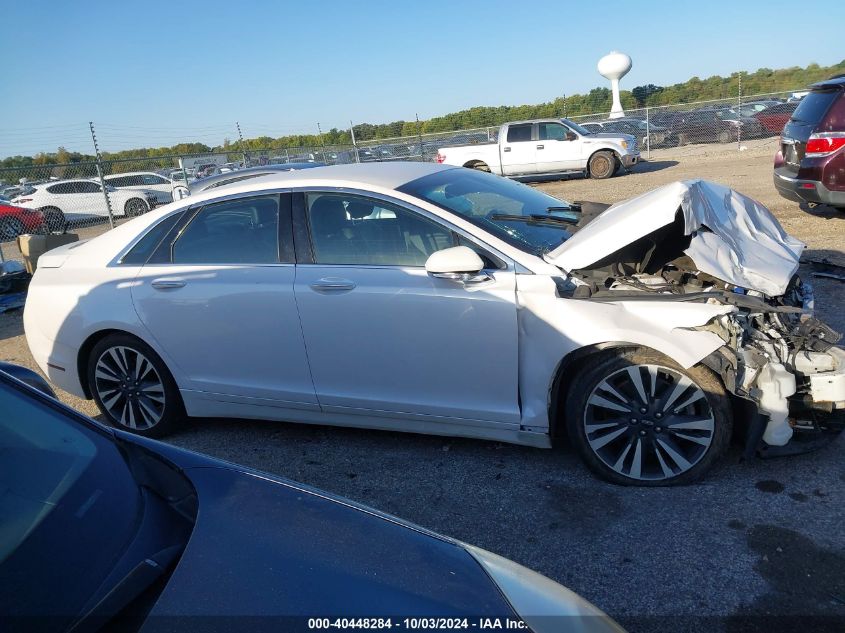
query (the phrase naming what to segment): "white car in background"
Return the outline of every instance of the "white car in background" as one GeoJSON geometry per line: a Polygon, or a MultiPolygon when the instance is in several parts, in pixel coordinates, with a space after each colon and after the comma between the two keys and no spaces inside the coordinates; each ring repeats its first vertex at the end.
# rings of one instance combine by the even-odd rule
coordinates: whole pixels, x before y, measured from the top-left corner
{"type": "Polygon", "coordinates": [[[183,416],[254,418],[480,438],[546,448],[566,434],[591,470],[619,484],[658,485],[688,483],[703,475],[726,448],[736,424],[750,453],[800,450],[801,438],[835,437],[845,418],[845,351],[834,346],[839,335],[811,316],[813,290],[795,275],[804,245],[786,234],[765,207],[724,186],[697,180],[673,183],[603,210],[570,204],[528,186],[474,170],[423,163],[394,162],[329,166],[262,176],[214,188],[127,223],[89,241],[60,247],[42,255],[28,291],[23,324],[34,359],[53,383],[76,396],[94,398],[107,422],[145,436],[172,432],[183,416]]]}
{"type": "Polygon", "coordinates": [[[105,176],[103,180],[109,185],[117,189],[143,189],[155,193],[158,204],[163,205],[171,202],[179,197],[174,196],[174,189],[185,184],[184,181],[178,181],[154,172],[129,172],[105,176]]]}
{"type": "MultiPolygon", "coordinates": [[[[103,190],[99,182],[88,179],[70,179],[32,185],[31,189],[14,199],[13,203],[22,207],[40,209],[45,215],[45,219],[50,227],[56,224],[55,218],[60,217],[63,225],[65,218],[76,216],[94,216],[109,217],[103,190]]],[[[139,216],[157,206],[158,200],[155,192],[143,189],[116,189],[107,185],[112,211],[115,216],[139,216]]]]}

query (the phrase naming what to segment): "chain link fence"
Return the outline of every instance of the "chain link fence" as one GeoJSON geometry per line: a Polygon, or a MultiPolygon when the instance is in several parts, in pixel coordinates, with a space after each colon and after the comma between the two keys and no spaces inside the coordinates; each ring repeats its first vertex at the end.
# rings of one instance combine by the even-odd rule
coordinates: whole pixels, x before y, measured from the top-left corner
{"type": "MultiPolygon", "coordinates": [[[[82,239],[95,236],[129,219],[188,194],[188,184],[208,176],[252,166],[312,162],[339,164],[396,161],[434,161],[440,148],[497,142],[498,126],[390,138],[353,141],[348,144],[222,152],[213,154],[190,154],[45,165],[0,169],[0,259],[21,259],[16,239],[21,234],[74,232],[82,239]]],[[[680,157],[695,154],[714,154],[766,146],[775,151],[779,134],[798,104],[790,91],[626,110],[622,118],[611,118],[608,112],[568,117],[591,133],[627,133],[635,136],[644,159],[680,157]]]]}

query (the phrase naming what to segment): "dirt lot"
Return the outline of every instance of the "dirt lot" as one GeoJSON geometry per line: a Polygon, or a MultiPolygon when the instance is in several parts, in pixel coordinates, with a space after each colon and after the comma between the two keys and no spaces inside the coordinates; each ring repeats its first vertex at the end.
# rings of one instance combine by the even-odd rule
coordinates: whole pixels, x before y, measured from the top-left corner
{"type": "MultiPolygon", "coordinates": [[[[742,631],[845,630],[845,460],[845,437],[814,454],[763,462],[741,463],[737,449],[701,484],[681,489],[625,489],[593,480],[567,447],[548,451],[477,441],[248,421],[195,420],[170,442],[324,488],[515,559],[565,584],[620,620],[631,631],[742,631]]],[[[808,244],[810,256],[845,260],[845,215],[828,208],[804,209],[777,196],[771,183],[771,142],[742,152],[711,149],[656,152],[632,174],[605,181],[569,180],[535,185],[567,200],[617,201],[674,180],[700,177],[728,184],[768,205],[789,232],[808,244]]],[[[0,358],[34,367],[22,334],[20,312],[0,315],[0,358]]],[[[845,331],[843,284],[815,279],[819,316],[845,331]]],[[[94,405],[63,394],[64,401],[93,416],[94,405]]]]}

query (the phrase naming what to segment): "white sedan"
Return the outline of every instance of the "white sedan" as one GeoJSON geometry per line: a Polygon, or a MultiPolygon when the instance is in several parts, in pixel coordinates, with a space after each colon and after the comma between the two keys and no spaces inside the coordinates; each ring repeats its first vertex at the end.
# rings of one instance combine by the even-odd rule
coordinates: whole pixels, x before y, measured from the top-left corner
{"type": "Polygon", "coordinates": [[[845,352],[834,346],[838,334],[810,316],[813,290],[795,276],[803,244],[787,236],[766,208],[734,191],[702,180],[674,183],[598,212],[603,205],[571,205],[523,184],[473,170],[419,163],[341,165],[258,177],[177,201],[87,242],[68,245],[44,254],[30,286],[24,317],[27,340],[36,361],[54,383],[72,394],[95,399],[106,419],[119,428],[156,437],[172,431],[184,416],[256,418],[479,438],[543,447],[567,435],[592,471],[615,483],[650,485],[685,483],[700,477],[726,448],[735,424],[744,432],[747,452],[791,452],[805,436],[833,435],[841,429],[845,402],[845,352]]]}

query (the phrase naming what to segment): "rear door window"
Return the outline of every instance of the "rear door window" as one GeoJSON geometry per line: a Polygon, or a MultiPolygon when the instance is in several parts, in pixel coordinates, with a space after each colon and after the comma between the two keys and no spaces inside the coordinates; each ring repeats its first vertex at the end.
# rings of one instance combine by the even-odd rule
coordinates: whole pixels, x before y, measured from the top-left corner
{"type": "Polygon", "coordinates": [[[533,124],[520,124],[518,125],[512,125],[508,127],[507,138],[507,142],[522,142],[531,141],[531,133],[533,124]]]}
{"type": "Polygon", "coordinates": [[[240,199],[208,205],[198,212],[183,231],[172,247],[172,264],[271,264],[279,262],[279,195],[271,195],[240,199]]]}

